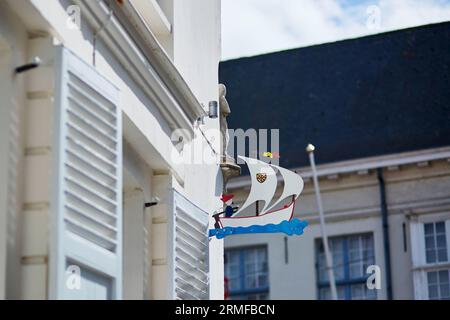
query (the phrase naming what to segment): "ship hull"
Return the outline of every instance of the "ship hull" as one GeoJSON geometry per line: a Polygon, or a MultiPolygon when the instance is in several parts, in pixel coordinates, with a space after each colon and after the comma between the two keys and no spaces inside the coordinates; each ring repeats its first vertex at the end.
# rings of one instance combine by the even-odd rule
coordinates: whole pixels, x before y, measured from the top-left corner
{"type": "Polygon", "coordinates": [[[257,216],[245,217],[231,217],[227,218],[225,217],[221,217],[219,222],[222,228],[229,227],[234,227],[232,228],[241,227],[246,227],[258,225],[261,226],[271,224],[278,224],[284,221],[290,221],[293,215],[294,207],[294,201],[290,205],[284,208],[257,216]]]}

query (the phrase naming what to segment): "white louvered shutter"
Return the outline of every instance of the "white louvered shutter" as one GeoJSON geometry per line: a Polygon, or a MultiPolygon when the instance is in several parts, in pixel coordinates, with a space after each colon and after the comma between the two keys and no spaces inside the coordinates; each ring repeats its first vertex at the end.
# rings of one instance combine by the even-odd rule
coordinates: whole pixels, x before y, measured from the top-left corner
{"type": "Polygon", "coordinates": [[[53,236],[51,240],[50,265],[50,299],[120,299],[122,294],[122,128],[121,111],[119,107],[119,90],[92,67],[64,48],[58,48],[59,52],[56,64],[57,72],[55,94],[54,134],[53,191],[51,206],[52,221],[51,232],[53,236]],[[78,269],[81,280],[77,283],[78,269]]]}
{"type": "Polygon", "coordinates": [[[202,300],[209,299],[209,277],[208,254],[208,239],[207,235],[208,221],[208,214],[193,204],[174,190],[174,213],[172,216],[172,235],[171,235],[173,247],[171,251],[173,255],[172,265],[173,287],[173,298],[185,300],[202,300]]]}

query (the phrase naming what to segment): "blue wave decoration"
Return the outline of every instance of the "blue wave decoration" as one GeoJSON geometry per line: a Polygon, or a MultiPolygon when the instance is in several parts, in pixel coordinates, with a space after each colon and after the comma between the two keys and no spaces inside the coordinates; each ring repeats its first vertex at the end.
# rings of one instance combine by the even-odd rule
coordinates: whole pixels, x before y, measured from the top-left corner
{"type": "Polygon", "coordinates": [[[301,235],[304,233],[304,229],[308,226],[308,222],[300,220],[296,218],[290,221],[284,221],[277,225],[273,224],[263,225],[255,225],[247,227],[227,227],[220,229],[209,229],[209,237],[214,237],[215,235],[217,239],[222,239],[230,235],[243,234],[270,233],[284,233],[289,236],[296,235],[301,235]]]}

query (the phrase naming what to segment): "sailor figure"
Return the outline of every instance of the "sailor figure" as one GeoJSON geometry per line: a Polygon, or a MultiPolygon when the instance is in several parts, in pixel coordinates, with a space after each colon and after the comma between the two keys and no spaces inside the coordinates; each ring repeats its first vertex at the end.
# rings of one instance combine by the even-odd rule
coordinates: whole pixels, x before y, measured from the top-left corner
{"type": "Polygon", "coordinates": [[[225,211],[225,217],[230,217],[233,215],[234,211],[233,207],[232,206],[232,198],[235,196],[233,195],[222,195],[221,200],[222,201],[223,201],[226,206],[225,211]]]}

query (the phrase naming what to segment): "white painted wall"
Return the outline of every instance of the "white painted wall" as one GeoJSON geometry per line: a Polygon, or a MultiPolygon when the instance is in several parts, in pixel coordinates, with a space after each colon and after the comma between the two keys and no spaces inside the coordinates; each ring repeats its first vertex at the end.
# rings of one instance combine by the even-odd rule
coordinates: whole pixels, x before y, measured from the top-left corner
{"type": "MultiPolygon", "coordinates": [[[[133,81],[128,70],[124,68],[103,42],[99,39],[96,50],[96,69],[120,89],[124,123],[124,137],[136,154],[128,162],[129,168],[134,174],[146,200],[151,196],[150,190],[146,189],[146,184],[158,183],[155,189],[163,200],[170,190],[166,187],[175,188],[198,206],[207,212],[212,212],[220,203],[219,198],[222,188],[222,177],[217,164],[205,165],[177,165],[171,157],[173,146],[170,140],[171,129],[158,108],[162,102],[157,101],[133,81]],[[145,162],[145,166],[136,163],[140,161],[145,162]]],[[[200,102],[206,106],[210,100],[218,100],[218,63],[220,59],[220,1],[195,0],[188,4],[183,1],[160,2],[173,26],[173,37],[170,41],[168,50],[176,66],[200,102]]],[[[7,33],[11,37],[26,40],[25,29],[30,33],[40,30],[46,30],[54,36],[54,43],[41,41],[38,48],[46,53],[54,49],[53,45],[61,43],[90,65],[93,60],[93,37],[94,33],[82,13],[81,30],[67,28],[66,8],[73,3],[67,0],[31,1],[20,0],[7,2],[18,16],[14,22],[3,18],[0,25],[0,34],[7,33]],[[10,31],[12,25],[23,29],[10,31]]],[[[149,210],[152,218],[147,221],[150,232],[148,236],[152,264],[157,263],[150,268],[158,275],[150,274],[148,278],[148,298],[165,298],[164,288],[169,280],[164,275],[165,271],[157,272],[164,263],[164,254],[160,258],[162,243],[166,242],[165,231],[154,225],[153,212],[149,210]]],[[[25,280],[30,286],[22,287],[23,297],[46,298],[46,284],[42,278],[46,271],[47,248],[39,246],[32,249],[39,251],[40,269],[24,273],[25,280]],[[38,280],[33,282],[28,279],[36,275],[38,280]]],[[[219,299],[223,298],[223,268],[222,241],[214,240],[211,244],[211,297],[219,299]]],[[[39,244],[50,241],[46,230],[48,214],[45,208],[49,200],[46,188],[38,189],[31,183],[28,189],[33,204],[38,200],[43,204],[42,215],[33,214],[39,227],[36,234],[26,234],[31,241],[34,236],[39,237],[39,244]]],[[[51,75],[54,71],[51,61],[49,65],[30,77],[29,88],[39,87],[40,83],[52,86],[51,75]],[[37,75],[41,76],[49,71],[49,76],[42,77],[47,81],[39,81],[37,75]]],[[[45,181],[50,181],[46,175],[50,167],[50,160],[38,162],[29,161],[28,170],[35,173],[45,181]]],[[[206,149],[210,148],[200,131],[196,130],[196,136],[192,142],[202,144],[206,149]]],[[[203,129],[219,127],[218,120],[208,120],[203,129]]],[[[219,139],[211,143],[214,149],[219,150],[219,139]]],[[[42,140],[32,148],[45,146],[46,141],[42,140]]],[[[44,125],[46,119],[40,119],[36,124],[44,125]]],[[[136,209],[136,201],[132,201],[129,207],[136,209]]],[[[130,289],[130,295],[134,295],[139,289],[130,289]]],[[[19,88],[22,94],[27,90],[19,88]]],[[[163,203],[158,210],[164,210],[163,203]]],[[[31,52],[23,52],[23,56],[27,55],[31,52]]],[[[1,12],[11,13],[9,9],[1,12]]]]}
{"type": "Polygon", "coordinates": [[[20,236],[21,232],[21,217],[20,212],[22,207],[23,189],[23,174],[24,164],[23,149],[24,145],[25,99],[25,77],[17,76],[13,72],[16,66],[23,65],[27,59],[26,44],[27,37],[25,29],[14,12],[9,9],[5,2],[0,2],[0,9],[0,147],[0,234],[0,297],[15,299],[19,299],[21,282],[20,271],[20,264],[22,245],[20,236]]]}
{"type": "MultiPolygon", "coordinates": [[[[220,0],[195,0],[189,1],[173,0],[173,23],[174,37],[173,41],[174,53],[174,63],[199,100],[206,108],[211,100],[218,101],[218,64],[221,56],[221,42],[220,38],[221,28],[220,0]]],[[[222,205],[219,198],[222,193],[222,176],[218,165],[190,165],[185,168],[186,172],[185,194],[188,199],[193,199],[194,203],[208,212],[212,212],[222,205]]],[[[223,240],[212,239],[210,243],[211,299],[223,299],[223,240]]],[[[202,130],[219,129],[219,119],[207,119],[206,124],[202,130]]],[[[220,151],[220,140],[216,138],[212,143],[215,150],[220,151]]],[[[208,150],[205,140],[197,130],[198,138],[202,140],[203,150],[208,150]]],[[[209,140],[212,135],[208,135],[209,140]]]]}
{"type": "MultiPolygon", "coordinates": [[[[0,299],[5,299],[6,263],[7,241],[6,231],[7,215],[6,216],[7,208],[7,185],[3,182],[0,186],[0,299]]],[[[8,143],[8,136],[7,127],[8,112],[7,105],[2,98],[0,105],[0,181],[7,181],[8,165],[7,167],[8,143]]],[[[5,83],[9,80],[7,76],[8,64],[10,53],[7,44],[3,38],[0,38],[0,83],[5,83]]],[[[6,87],[2,86],[0,89],[0,97],[6,97],[6,87]]]]}
{"type": "Polygon", "coordinates": [[[221,44],[220,40],[221,24],[220,0],[192,0],[188,1],[180,0],[173,0],[174,4],[174,16],[173,20],[174,36],[174,63],[201,103],[206,103],[211,100],[217,100],[218,96],[218,89],[217,85],[218,77],[218,65],[221,55],[221,44]]]}
{"type": "Polygon", "coordinates": [[[153,193],[152,186],[153,172],[143,160],[137,154],[125,140],[123,163],[124,179],[123,183],[124,187],[124,232],[123,236],[124,242],[124,264],[123,268],[124,276],[123,282],[124,294],[124,299],[135,299],[139,300],[152,298],[152,283],[151,279],[152,253],[152,225],[151,208],[144,209],[144,203],[152,201],[153,193]]]}

